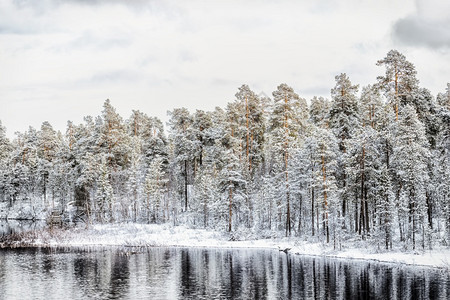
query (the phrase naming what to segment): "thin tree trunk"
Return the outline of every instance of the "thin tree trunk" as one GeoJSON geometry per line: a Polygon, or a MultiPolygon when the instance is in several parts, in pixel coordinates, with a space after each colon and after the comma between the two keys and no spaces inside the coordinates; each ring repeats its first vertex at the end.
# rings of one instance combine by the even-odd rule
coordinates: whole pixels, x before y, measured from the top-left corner
{"type": "Polygon", "coordinates": [[[286,194],[287,202],[286,221],[286,236],[290,236],[291,234],[291,225],[290,206],[290,197],[289,186],[288,177],[288,173],[286,170],[286,194]]]}
{"type": "Polygon", "coordinates": [[[150,195],[148,194],[146,198],[147,200],[147,223],[151,222],[150,221],[150,195]]]}
{"type": "Polygon", "coordinates": [[[284,150],[285,168],[286,191],[286,200],[287,204],[286,219],[286,236],[291,235],[291,227],[290,206],[290,198],[288,170],[288,119],[286,109],[287,109],[288,101],[287,95],[285,95],[285,113],[284,111],[285,118],[284,122],[285,136],[284,150]]]}
{"type": "Polygon", "coordinates": [[[429,193],[427,190],[426,195],[427,211],[428,217],[428,221],[430,229],[433,229],[433,220],[432,208],[433,210],[431,198],[429,193]]]}
{"type": "Polygon", "coordinates": [[[138,221],[137,220],[137,195],[135,190],[134,192],[134,222],[138,221]]]}
{"type": "MultiPolygon", "coordinates": [[[[365,209],[366,204],[365,201],[365,197],[364,193],[365,189],[365,146],[364,144],[362,148],[361,167],[361,215],[361,219],[363,230],[364,237],[367,231],[367,227],[368,222],[367,221],[368,217],[367,213],[365,209]]],[[[359,232],[361,235],[361,227],[360,225],[359,232]]]]}
{"type": "Polygon", "coordinates": [[[184,161],[185,173],[185,181],[184,185],[185,203],[185,211],[187,211],[188,207],[188,187],[187,189],[188,184],[188,180],[187,165],[187,160],[184,161]]]}
{"type": "Polygon", "coordinates": [[[324,214],[325,218],[324,223],[326,234],[327,243],[329,243],[329,236],[328,217],[328,205],[327,192],[326,179],[326,175],[325,158],[323,152],[324,150],[322,145],[322,164],[323,182],[323,186],[324,206],[324,214]]]}
{"type": "MultiPolygon", "coordinates": [[[[316,205],[316,226],[318,232],[320,228],[319,217],[318,205],[316,205]]],[[[319,231],[318,234],[319,235],[320,235],[319,231]]]]}
{"type": "Polygon", "coordinates": [[[299,206],[298,223],[298,233],[300,236],[302,222],[301,224],[302,221],[302,217],[301,219],[302,211],[302,197],[300,193],[299,200],[299,206]]]}
{"type": "Polygon", "coordinates": [[[385,198],[384,213],[384,219],[385,237],[385,248],[387,251],[389,247],[390,237],[390,230],[388,214],[389,207],[388,206],[389,197],[386,194],[385,198]]]}
{"type": "Polygon", "coordinates": [[[413,226],[412,233],[412,238],[413,246],[413,250],[415,250],[416,242],[415,243],[415,238],[416,224],[415,215],[413,215],[412,218],[412,228],[413,226]]]}
{"type": "Polygon", "coordinates": [[[398,121],[398,89],[398,77],[397,66],[395,66],[395,103],[394,105],[395,109],[396,121],[398,121]]]}
{"type": "Polygon", "coordinates": [[[370,233],[370,222],[368,206],[367,193],[367,187],[365,187],[364,190],[364,195],[365,213],[365,223],[366,221],[365,227],[366,233],[370,233]]]}
{"type": "Polygon", "coordinates": [[[204,203],[204,228],[208,227],[207,226],[207,220],[208,218],[207,214],[208,216],[207,211],[207,201],[205,198],[204,203]]]}
{"type": "Polygon", "coordinates": [[[229,183],[230,184],[229,191],[229,218],[228,231],[231,232],[232,228],[232,199],[233,193],[231,184],[231,180],[229,183]]]}
{"type": "Polygon", "coordinates": [[[86,209],[86,229],[90,228],[89,227],[90,217],[90,213],[89,202],[86,201],[85,203],[86,209]]]}
{"type": "Polygon", "coordinates": [[[360,218],[359,214],[358,205],[358,200],[357,196],[355,196],[355,200],[354,201],[355,205],[354,209],[355,215],[355,232],[358,232],[360,235],[359,222],[359,216],[360,218]]]}
{"type": "Polygon", "coordinates": [[[358,230],[359,235],[364,235],[365,229],[365,223],[364,206],[364,199],[362,196],[360,204],[360,210],[359,227],[359,232],[358,230]]]}
{"type": "Polygon", "coordinates": [[[312,236],[316,235],[315,234],[314,217],[314,205],[315,207],[314,203],[315,199],[314,198],[314,187],[312,187],[311,194],[311,220],[312,232],[312,236]]]}
{"type": "MultiPolygon", "coordinates": [[[[346,211],[347,201],[344,196],[342,202],[342,212],[344,219],[346,215],[346,211]]],[[[343,180],[343,190],[347,189],[346,188],[346,178],[347,180],[346,176],[345,171],[344,169],[343,180]]]]}
{"type": "Polygon", "coordinates": [[[249,154],[249,146],[250,148],[249,137],[250,133],[249,128],[249,111],[248,98],[246,95],[245,100],[246,118],[246,156],[248,164],[249,171],[251,174],[251,166],[249,154]]]}

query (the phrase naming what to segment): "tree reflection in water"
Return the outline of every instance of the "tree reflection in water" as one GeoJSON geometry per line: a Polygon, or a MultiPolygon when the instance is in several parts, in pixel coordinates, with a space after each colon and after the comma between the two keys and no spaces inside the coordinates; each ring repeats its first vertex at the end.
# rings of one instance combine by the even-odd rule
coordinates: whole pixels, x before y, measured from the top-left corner
{"type": "Polygon", "coordinates": [[[83,299],[264,299],[448,299],[450,295],[450,275],[444,270],[391,264],[371,263],[343,260],[316,258],[286,254],[282,252],[269,250],[246,250],[159,248],[99,248],[49,250],[45,249],[4,249],[0,251],[0,295],[5,299],[83,299]]]}

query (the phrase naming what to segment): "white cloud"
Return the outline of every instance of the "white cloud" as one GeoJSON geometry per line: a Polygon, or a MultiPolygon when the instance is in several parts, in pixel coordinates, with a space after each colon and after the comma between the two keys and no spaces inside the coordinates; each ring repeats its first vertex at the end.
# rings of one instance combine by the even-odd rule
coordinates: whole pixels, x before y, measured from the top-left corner
{"type": "Polygon", "coordinates": [[[434,49],[443,48],[447,50],[450,49],[450,2],[437,0],[417,0],[416,2],[417,10],[412,14],[397,21],[394,27],[393,35],[397,42],[410,46],[417,47],[425,46],[434,49]]]}
{"type": "MultiPolygon", "coordinates": [[[[108,97],[124,117],[128,117],[132,109],[138,109],[166,120],[166,111],[181,106],[208,110],[232,100],[239,85],[247,83],[258,93],[262,91],[269,95],[282,81],[290,84],[303,97],[308,99],[315,95],[329,96],[336,73],[347,72],[354,83],[365,84],[374,82],[377,75],[384,72],[374,64],[393,47],[390,34],[392,26],[397,20],[412,15],[416,7],[412,1],[350,1],[340,2],[325,0],[307,2],[303,1],[104,1],[47,0],[39,1],[0,1],[0,106],[0,118],[10,134],[17,130],[24,131],[30,124],[37,128],[46,119],[59,129],[64,129],[67,120],[78,122],[87,114],[96,115],[100,113],[103,101],[108,97]]],[[[411,61],[425,57],[439,61],[439,54],[419,53],[407,46],[401,47],[411,61]]],[[[442,83],[435,79],[431,91],[437,92],[442,83]]],[[[433,74],[434,69],[426,74],[436,79],[433,74]]]]}

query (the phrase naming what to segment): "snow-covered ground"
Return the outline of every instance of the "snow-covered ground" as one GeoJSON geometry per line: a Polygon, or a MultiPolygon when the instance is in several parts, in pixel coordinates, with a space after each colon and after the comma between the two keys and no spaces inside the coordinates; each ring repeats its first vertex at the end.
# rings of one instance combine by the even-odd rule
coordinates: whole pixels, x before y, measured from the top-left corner
{"type": "Polygon", "coordinates": [[[314,242],[304,241],[298,238],[279,238],[236,241],[230,241],[230,236],[224,233],[202,229],[192,229],[185,226],[173,226],[166,224],[159,225],[151,224],[150,225],[128,223],[123,224],[93,225],[89,229],[79,228],[67,230],[54,229],[53,231],[40,231],[31,243],[36,246],[60,246],[64,247],[71,246],[162,246],[232,248],[259,248],[282,249],[290,248],[289,252],[297,254],[348,259],[368,260],[445,268],[450,268],[450,248],[441,248],[432,250],[411,252],[391,251],[385,252],[367,248],[347,247],[339,251],[333,249],[333,245],[327,245],[320,242],[314,242]]]}

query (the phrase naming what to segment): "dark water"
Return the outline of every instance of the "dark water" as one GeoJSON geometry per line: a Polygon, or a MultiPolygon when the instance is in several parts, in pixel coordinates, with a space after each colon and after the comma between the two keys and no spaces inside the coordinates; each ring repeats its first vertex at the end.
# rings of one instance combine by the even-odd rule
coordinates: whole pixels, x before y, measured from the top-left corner
{"type": "Polygon", "coordinates": [[[447,271],[428,268],[421,268],[396,265],[305,257],[271,250],[233,250],[211,249],[155,248],[93,248],[73,250],[18,249],[0,249],[0,299],[450,299],[450,276],[447,271]]]}

